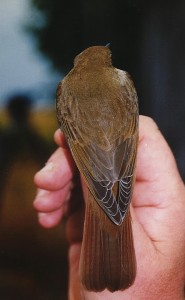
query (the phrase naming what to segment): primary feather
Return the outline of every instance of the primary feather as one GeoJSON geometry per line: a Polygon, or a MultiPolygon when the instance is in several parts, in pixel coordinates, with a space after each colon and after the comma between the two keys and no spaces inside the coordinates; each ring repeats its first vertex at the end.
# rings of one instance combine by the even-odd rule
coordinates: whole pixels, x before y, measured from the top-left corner
{"type": "MultiPolygon", "coordinates": [[[[79,76],[83,82],[82,74],[69,74],[59,86],[58,91],[58,100],[57,109],[62,128],[79,169],[86,181],[90,190],[98,203],[113,222],[121,225],[129,204],[132,192],[133,182],[133,171],[135,166],[135,162],[137,146],[137,128],[138,124],[137,109],[137,98],[134,87],[126,72],[118,70],[115,72],[110,72],[111,77],[109,77],[106,83],[104,79],[104,88],[107,92],[107,94],[102,93],[101,82],[97,81],[97,87],[93,93],[92,90],[91,81],[83,90],[79,84],[75,89],[69,80],[71,76],[79,76]],[[111,86],[112,81],[116,82],[116,91],[113,95],[108,90],[111,86]],[[113,186],[118,183],[117,195],[113,193],[113,186]],[[68,93],[68,86],[70,86],[70,97],[68,93]],[[101,114],[96,113],[101,109],[101,114]],[[125,106],[128,109],[120,109],[125,106]],[[67,86],[67,94],[66,91],[66,84],[67,86]]],[[[85,75],[89,77],[93,75],[91,71],[85,75]]]]}

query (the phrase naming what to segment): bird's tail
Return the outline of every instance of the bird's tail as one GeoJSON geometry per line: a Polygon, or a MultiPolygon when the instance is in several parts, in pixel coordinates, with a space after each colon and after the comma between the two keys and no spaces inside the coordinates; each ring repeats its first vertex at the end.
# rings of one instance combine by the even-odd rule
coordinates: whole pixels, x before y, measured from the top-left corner
{"type": "Polygon", "coordinates": [[[101,291],[107,288],[109,291],[113,292],[119,290],[123,290],[131,286],[134,281],[136,273],[136,263],[132,232],[130,211],[129,210],[121,226],[113,224],[98,205],[89,191],[88,199],[86,202],[86,209],[83,238],[80,262],[80,278],[83,285],[87,290],[94,291],[101,291]]]}

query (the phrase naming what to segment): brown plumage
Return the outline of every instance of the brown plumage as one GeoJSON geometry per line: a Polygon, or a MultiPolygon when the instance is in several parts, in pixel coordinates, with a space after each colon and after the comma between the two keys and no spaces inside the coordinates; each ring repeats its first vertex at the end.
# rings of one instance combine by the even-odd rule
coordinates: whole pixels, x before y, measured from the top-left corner
{"type": "Polygon", "coordinates": [[[108,47],[96,46],[86,49],[75,58],[74,67],[58,86],[57,93],[57,115],[62,130],[66,138],[77,166],[84,178],[89,190],[88,197],[86,201],[86,209],[80,265],[80,279],[86,289],[94,291],[100,291],[106,288],[112,291],[127,289],[133,282],[136,274],[136,265],[129,206],[131,200],[135,174],[135,167],[138,137],[138,108],[136,91],[128,73],[114,68],[111,61],[111,53],[108,47]]]}

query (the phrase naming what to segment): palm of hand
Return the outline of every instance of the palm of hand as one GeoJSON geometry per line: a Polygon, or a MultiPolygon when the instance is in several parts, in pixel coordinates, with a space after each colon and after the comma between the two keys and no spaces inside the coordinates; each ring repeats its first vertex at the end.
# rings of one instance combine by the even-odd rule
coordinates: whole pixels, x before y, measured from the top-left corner
{"type": "MultiPolygon", "coordinates": [[[[183,299],[183,288],[185,261],[184,257],[185,245],[185,193],[184,186],[179,176],[173,156],[167,144],[154,123],[149,119],[145,117],[140,117],[140,137],[137,160],[137,169],[136,180],[132,203],[132,215],[133,231],[137,263],[137,274],[135,282],[133,286],[124,292],[120,291],[112,294],[107,291],[96,294],[83,291],[78,280],[78,267],[83,226],[83,210],[81,209],[82,199],[81,194],[75,194],[75,198],[72,203],[78,202],[78,209],[73,211],[68,218],[67,231],[67,236],[70,243],[69,253],[70,271],[70,280],[69,299],[81,299],[83,293],[85,299],[147,299],[147,294],[150,290],[150,299],[183,299]],[[175,282],[171,291],[169,282],[174,281],[175,277],[175,282]],[[165,298],[166,291],[168,291],[167,297],[165,298]]],[[[73,163],[68,150],[64,150],[59,149],[50,159],[56,167],[52,169],[49,176],[47,172],[43,174],[41,170],[35,177],[35,181],[39,188],[54,191],[47,194],[47,201],[43,210],[43,204],[44,196],[36,198],[35,203],[36,209],[44,213],[40,219],[40,223],[45,227],[49,227],[58,223],[64,213],[64,205],[69,197],[74,169],[73,163]],[[63,170],[59,171],[59,167],[63,160],[63,170]]],[[[58,131],[54,137],[59,146],[64,146],[64,141],[58,131]]],[[[67,205],[67,209],[69,212],[69,201],[67,205]]]]}

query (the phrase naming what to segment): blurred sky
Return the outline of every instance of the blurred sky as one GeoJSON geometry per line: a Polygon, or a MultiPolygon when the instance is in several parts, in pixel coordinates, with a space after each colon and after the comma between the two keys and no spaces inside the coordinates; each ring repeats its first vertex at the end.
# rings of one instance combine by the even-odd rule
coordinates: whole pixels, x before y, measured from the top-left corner
{"type": "Polygon", "coordinates": [[[0,107],[4,106],[7,97],[15,93],[29,93],[35,100],[37,106],[52,104],[55,89],[61,75],[55,73],[50,67],[49,63],[40,55],[36,49],[36,44],[33,38],[25,31],[25,26],[35,21],[34,12],[31,8],[28,0],[1,0],[0,3],[0,107]]]}

